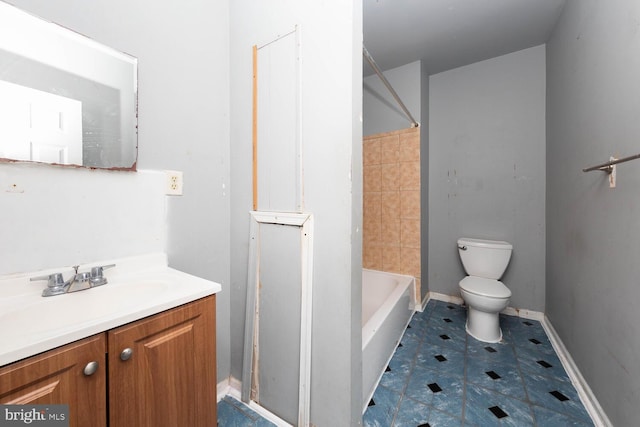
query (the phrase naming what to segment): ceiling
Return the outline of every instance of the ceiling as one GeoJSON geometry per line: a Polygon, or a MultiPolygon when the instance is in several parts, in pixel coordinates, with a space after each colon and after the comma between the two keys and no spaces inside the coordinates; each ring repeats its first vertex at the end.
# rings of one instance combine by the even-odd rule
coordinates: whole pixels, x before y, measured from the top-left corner
{"type": "MultiPolygon", "coordinates": [[[[416,61],[421,59],[428,75],[546,43],[567,0],[363,0],[364,34],[364,44],[375,61],[383,71],[416,61]]],[[[365,60],[364,75],[374,74],[365,60]]]]}

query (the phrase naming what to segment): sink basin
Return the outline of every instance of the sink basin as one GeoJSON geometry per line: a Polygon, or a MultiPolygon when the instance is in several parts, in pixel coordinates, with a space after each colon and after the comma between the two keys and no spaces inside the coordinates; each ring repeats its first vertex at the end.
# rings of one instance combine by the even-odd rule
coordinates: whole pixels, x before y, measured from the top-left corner
{"type": "MultiPolygon", "coordinates": [[[[49,297],[40,296],[47,283],[29,281],[30,277],[52,274],[55,270],[10,276],[0,277],[0,366],[79,340],[176,307],[219,292],[222,285],[167,267],[165,254],[152,254],[99,263],[103,265],[115,263],[116,267],[104,274],[110,282],[105,285],[81,291],[49,297]]],[[[81,272],[90,269],[92,265],[80,266],[81,272]]]]}
{"type": "Polygon", "coordinates": [[[126,312],[144,301],[162,297],[162,293],[167,291],[169,285],[165,282],[134,282],[128,283],[110,284],[77,292],[49,297],[42,297],[20,302],[16,301],[12,303],[13,307],[8,310],[2,310],[0,317],[0,324],[21,326],[8,328],[9,334],[1,334],[10,338],[12,333],[16,334],[28,334],[32,339],[36,335],[47,335],[52,331],[83,324],[91,323],[102,318],[126,312]]]}

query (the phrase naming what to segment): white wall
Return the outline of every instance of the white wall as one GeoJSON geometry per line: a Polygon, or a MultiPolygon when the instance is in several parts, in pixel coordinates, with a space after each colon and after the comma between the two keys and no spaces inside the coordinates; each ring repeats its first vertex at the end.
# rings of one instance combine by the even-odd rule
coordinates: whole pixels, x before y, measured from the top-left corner
{"type": "Polygon", "coordinates": [[[66,168],[35,164],[17,164],[0,164],[0,203],[2,214],[0,225],[0,275],[74,265],[146,253],[164,251],[166,240],[166,203],[163,188],[164,179],[161,173],[151,171],[129,172],[94,171],[86,169],[66,168]]]}
{"type": "Polygon", "coordinates": [[[229,374],[230,364],[229,341],[229,222],[229,16],[228,1],[209,2],[202,0],[158,4],[150,0],[98,0],[89,2],[81,0],[12,0],[17,6],[88,36],[99,42],[139,58],[138,169],[175,169],[184,171],[184,196],[166,198],[158,187],[164,185],[151,174],[77,170],[42,166],[21,166],[0,164],[2,216],[4,224],[18,224],[8,240],[1,236],[2,258],[11,257],[10,265],[2,265],[3,271],[58,266],[96,259],[113,258],[160,250],[167,251],[171,266],[222,284],[222,292],[218,294],[218,373],[221,380],[229,374]],[[35,226],[28,226],[22,218],[27,208],[39,203],[42,213],[55,212],[35,226]],[[14,182],[26,190],[23,196],[3,193],[14,182]],[[65,246],[58,247],[62,232],[51,233],[49,226],[63,230],[65,246]],[[48,248],[34,258],[34,248],[48,248]],[[90,240],[97,232],[99,239],[90,240]]]}
{"type": "MultiPolygon", "coordinates": [[[[235,378],[242,378],[242,363],[249,232],[249,212],[252,208],[252,46],[268,42],[300,25],[302,60],[302,124],[305,210],[314,213],[314,286],[311,394],[311,423],[320,426],[340,426],[357,425],[361,418],[361,234],[361,159],[362,57],[362,17],[361,2],[328,1],[300,2],[294,0],[257,2],[248,0],[231,1],[231,102],[232,208],[231,224],[232,300],[231,337],[233,358],[231,372],[235,378]]],[[[279,351],[276,337],[272,337],[273,345],[260,351],[279,351]]]]}
{"type": "Polygon", "coordinates": [[[547,46],[547,142],[547,314],[614,426],[638,426],[640,410],[640,365],[637,360],[640,353],[640,265],[638,258],[640,195],[640,159],[618,165],[616,189],[609,189],[607,174],[597,171],[582,173],[583,168],[605,162],[612,155],[620,157],[638,154],[640,145],[640,85],[637,80],[640,75],[640,2],[633,0],[609,2],[569,0],[547,46]]]}
{"type": "Polygon", "coordinates": [[[428,283],[430,291],[459,296],[458,283],[465,275],[455,242],[460,236],[510,241],[514,247],[510,264],[502,280],[512,291],[511,306],[544,312],[545,287],[545,46],[539,46],[430,76],[429,131],[429,266],[428,283]]]}

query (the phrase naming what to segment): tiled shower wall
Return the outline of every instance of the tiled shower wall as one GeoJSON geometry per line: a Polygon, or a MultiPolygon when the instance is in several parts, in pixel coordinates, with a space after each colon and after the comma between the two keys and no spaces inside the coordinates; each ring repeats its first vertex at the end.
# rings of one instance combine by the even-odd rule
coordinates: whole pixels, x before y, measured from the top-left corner
{"type": "Polygon", "coordinates": [[[412,128],[368,136],[363,138],[363,183],[364,187],[363,232],[363,268],[409,275],[416,277],[417,285],[416,293],[419,301],[421,272],[420,251],[421,236],[420,217],[420,128],[412,128]]]}

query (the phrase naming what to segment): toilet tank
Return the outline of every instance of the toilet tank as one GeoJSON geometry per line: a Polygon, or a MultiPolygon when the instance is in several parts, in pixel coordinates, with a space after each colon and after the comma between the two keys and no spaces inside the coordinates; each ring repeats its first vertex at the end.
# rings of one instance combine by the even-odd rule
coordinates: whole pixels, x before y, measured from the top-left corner
{"type": "Polygon", "coordinates": [[[503,274],[506,269],[510,259],[512,251],[512,245],[504,241],[498,241],[469,238],[460,238],[457,242],[461,260],[465,270],[468,275],[498,280],[503,274]]]}

